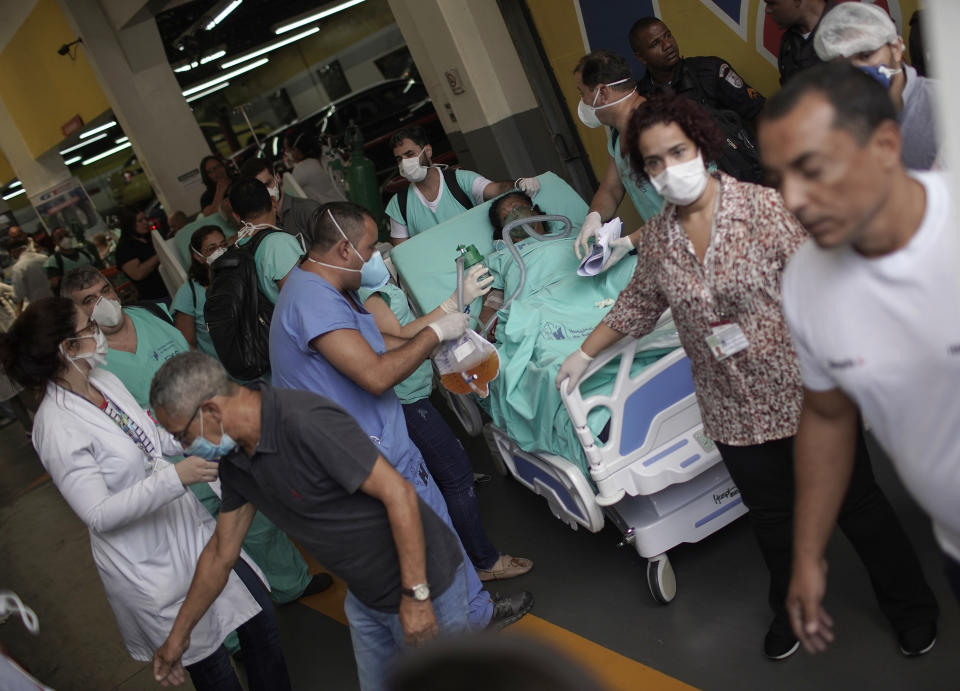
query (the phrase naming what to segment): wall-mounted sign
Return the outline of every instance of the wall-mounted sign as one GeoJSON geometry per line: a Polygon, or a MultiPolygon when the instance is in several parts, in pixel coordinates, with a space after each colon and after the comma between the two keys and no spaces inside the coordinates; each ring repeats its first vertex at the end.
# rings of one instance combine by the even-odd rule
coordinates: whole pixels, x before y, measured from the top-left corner
{"type": "Polygon", "coordinates": [[[68,137],[75,132],[79,130],[83,127],[84,123],[82,119],[79,115],[76,115],[61,126],[61,130],[64,137],[68,137]]]}
{"type": "Polygon", "coordinates": [[[453,95],[461,95],[467,92],[457,69],[452,68],[444,72],[444,74],[453,95]]]}
{"type": "Polygon", "coordinates": [[[88,239],[94,234],[103,230],[104,226],[93,204],[79,180],[72,177],[70,179],[37,195],[30,196],[30,200],[41,222],[51,235],[57,227],[64,227],[75,232],[80,231],[88,239]]]}

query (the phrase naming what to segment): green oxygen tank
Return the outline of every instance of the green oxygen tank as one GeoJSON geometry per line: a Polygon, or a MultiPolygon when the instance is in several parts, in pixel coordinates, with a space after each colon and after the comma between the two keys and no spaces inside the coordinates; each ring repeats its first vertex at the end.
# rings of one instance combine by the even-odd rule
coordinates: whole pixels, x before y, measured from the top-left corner
{"type": "Polygon", "coordinates": [[[382,199],[376,177],[376,171],[374,163],[364,155],[364,141],[360,128],[351,121],[344,134],[345,142],[350,152],[349,159],[344,166],[344,173],[345,191],[349,200],[362,206],[372,215],[380,228],[380,240],[389,239],[389,233],[385,231],[383,222],[384,212],[382,199]]]}

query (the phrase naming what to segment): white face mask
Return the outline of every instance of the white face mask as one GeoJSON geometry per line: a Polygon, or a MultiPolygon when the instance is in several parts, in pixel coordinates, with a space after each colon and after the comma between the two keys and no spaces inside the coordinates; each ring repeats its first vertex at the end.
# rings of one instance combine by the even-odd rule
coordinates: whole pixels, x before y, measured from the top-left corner
{"type": "Polygon", "coordinates": [[[659,174],[651,179],[651,183],[659,194],[669,203],[679,206],[686,206],[696,201],[703,193],[706,187],[708,179],[708,174],[699,150],[693,159],[667,167],[659,174]]]}
{"type": "Polygon", "coordinates": [[[271,198],[275,201],[279,201],[280,199],[281,191],[278,183],[275,180],[273,185],[266,188],[271,198]]]}
{"type": "Polygon", "coordinates": [[[118,301],[101,296],[97,302],[92,312],[91,319],[102,327],[112,328],[122,324],[123,317],[122,306],[118,301]]]}
{"type": "Polygon", "coordinates": [[[251,237],[259,230],[265,228],[272,228],[276,230],[281,230],[274,225],[264,223],[258,224],[253,224],[243,221],[237,235],[237,243],[251,237]]]}
{"type": "Polygon", "coordinates": [[[77,360],[87,360],[91,371],[105,363],[108,351],[108,346],[106,337],[100,329],[96,329],[93,335],[69,338],[64,341],[70,341],[87,339],[92,338],[95,340],[95,349],[92,351],[71,356],[67,354],[61,343],[60,349],[61,353],[74,366],[80,374],[86,376],[86,374],[76,363],[77,360]]]}
{"type": "Polygon", "coordinates": [[[60,249],[66,251],[70,251],[78,248],[78,244],[75,238],[68,236],[60,241],[59,245],[60,249]]]}
{"type": "Polygon", "coordinates": [[[415,157],[401,159],[398,167],[400,175],[411,183],[417,183],[423,181],[428,174],[429,168],[420,164],[420,157],[424,154],[422,149],[419,155],[415,157]]]}
{"type": "Polygon", "coordinates": [[[596,111],[608,108],[618,104],[631,96],[635,92],[631,91],[616,101],[599,106],[595,105],[600,93],[600,86],[605,86],[609,87],[618,85],[629,80],[629,78],[625,78],[608,84],[598,85],[592,104],[588,105],[581,99],[578,104],[578,117],[584,125],[590,128],[595,128],[600,127],[603,123],[597,118],[596,111]]]}
{"type": "Polygon", "coordinates": [[[218,259],[227,251],[227,247],[217,247],[209,256],[205,258],[206,264],[211,265],[218,259]]]}

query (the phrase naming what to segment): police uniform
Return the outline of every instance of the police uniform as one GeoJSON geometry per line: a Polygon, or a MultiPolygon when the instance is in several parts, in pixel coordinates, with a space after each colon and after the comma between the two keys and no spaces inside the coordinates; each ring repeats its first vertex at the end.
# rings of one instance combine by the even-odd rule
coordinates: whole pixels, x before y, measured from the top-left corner
{"type": "Polygon", "coordinates": [[[637,90],[641,95],[647,96],[668,90],[680,95],[686,96],[699,103],[714,109],[724,109],[734,111],[745,121],[753,121],[762,110],[766,99],[742,79],[729,63],[718,57],[712,56],[682,58],[675,68],[673,76],[667,84],[655,84],[649,71],[638,81],[637,90]]]}
{"type": "Polygon", "coordinates": [[[786,30],[781,39],[778,60],[778,68],[780,75],[780,85],[784,84],[797,73],[822,62],[816,54],[814,46],[814,38],[822,18],[831,8],[837,4],[836,0],[827,0],[823,13],[815,28],[805,37],[798,27],[793,26],[786,30]]]}
{"type": "Polygon", "coordinates": [[[637,91],[645,96],[663,92],[671,92],[688,98],[706,108],[723,134],[725,145],[716,162],[720,169],[738,179],[748,182],[761,182],[763,173],[753,133],[744,123],[753,122],[764,107],[765,99],[760,93],[748,85],[729,63],[716,56],[704,56],[680,59],[670,81],[665,84],[655,84],[649,71],[638,82],[637,91]]]}

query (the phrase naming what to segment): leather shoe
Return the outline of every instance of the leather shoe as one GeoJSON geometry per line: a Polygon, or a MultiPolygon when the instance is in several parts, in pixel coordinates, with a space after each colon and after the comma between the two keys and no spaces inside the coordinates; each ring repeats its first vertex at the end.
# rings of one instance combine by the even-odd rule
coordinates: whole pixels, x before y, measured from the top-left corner
{"type": "Polygon", "coordinates": [[[937,629],[935,622],[900,631],[897,635],[901,653],[906,656],[911,657],[923,655],[931,650],[936,643],[937,629]]]}
{"type": "Polygon", "coordinates": [[[494,606],[494,611],[487,629],[493,631],[501,630],[521,619],[533,607],[534,601],[532,593],[525,591],[503,595],[499,593],[494,593],[491,598],[494,606]]]}
{"type": "Polygon", "coordinates": [[[533,562],[529,559],[513,557],[505,554],[501,554],[495,563],[488,569],[477,569],[478,576],[481,581],[485,581],[507,579],[522,575],[530,571],[533,566],[533,562]]]}

